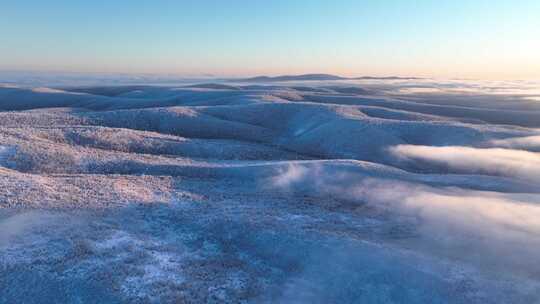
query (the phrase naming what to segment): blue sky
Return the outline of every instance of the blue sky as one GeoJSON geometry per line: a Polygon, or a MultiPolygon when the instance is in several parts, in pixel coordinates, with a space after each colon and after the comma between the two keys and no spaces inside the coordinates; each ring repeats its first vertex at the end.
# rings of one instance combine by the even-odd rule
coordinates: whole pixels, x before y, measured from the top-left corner
{"type": "Polygon", "coordinates": [[[196,1],[136,0],[94,1],[72,0],[20,0],[14,1],[0,0],[0,70],[44,70],[90,72],[159,73],[194,75],[201,74],[230,75],[280,74],[320,72],[348,75],[412,75],[434,77],[460,77],[497,79],[540,78],[540,1],[494,1],[470,0],[441,1],[279,0],[264,1],[250,0],[200,0],[196,1]]]}

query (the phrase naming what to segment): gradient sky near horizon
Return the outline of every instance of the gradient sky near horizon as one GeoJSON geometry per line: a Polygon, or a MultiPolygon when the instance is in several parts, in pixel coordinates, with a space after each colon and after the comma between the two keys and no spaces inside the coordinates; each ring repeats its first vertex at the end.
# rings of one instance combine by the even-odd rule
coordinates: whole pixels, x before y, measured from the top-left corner
{"type": "Polygon", "coordinates": [[[169,0],[92,0],[28,0],[8,1],[0,0],[0,70],[25,70],[124,73],[162,73],[184,75],[214,74],[231,76],[268,74],[331,73],[349,76],[374,75],[502,79],[540,79],[540,0],[509,1],[461,0],[422,1],[294,0],[255,1],[251,0],[169,0]]]}

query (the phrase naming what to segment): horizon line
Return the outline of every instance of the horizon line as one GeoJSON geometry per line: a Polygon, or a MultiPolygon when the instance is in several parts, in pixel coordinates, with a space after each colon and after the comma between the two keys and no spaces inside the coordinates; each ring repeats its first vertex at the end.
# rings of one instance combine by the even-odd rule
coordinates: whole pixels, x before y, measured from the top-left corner
{"type": "Polygon", "coordinates": [[[0,68],[0,73],[24,73],[47,74],[64,74],[67,76],[70,74],[76,75],[101,76],[131,76],[174,77],[187,79],[198,78],[204,78],[228,80],[237,80],[264,77],[274,78],[279,77],[292,77],[314,75],[324,75],[341,77],[341,80],[359,80],[372,78],[376,79],[391,78],[400,78],[404,80],[408,79],[413,80],[457,80],[480,81],[540,81],[540,77],[492,78],[467,77],[453,76],[449,77],[441,76],[417,76],[394,74],[377,75],[367,74],[352,76],[344,76],[341,74],[337,74],[321,72],[297,73],[291,73],[247,74],[238,75],[209,73],[192,73],[170,72],[158,72],[106,71],[88,71],[66,70],[32,69],[6,69],[0,68]]]}

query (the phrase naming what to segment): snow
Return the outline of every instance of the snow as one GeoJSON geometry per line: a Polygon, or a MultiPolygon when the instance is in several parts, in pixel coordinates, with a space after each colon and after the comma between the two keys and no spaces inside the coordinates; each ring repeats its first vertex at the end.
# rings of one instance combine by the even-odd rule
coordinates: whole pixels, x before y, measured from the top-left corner
{"type": "Polygon", "coordinates": [[[534,303],[540,293],[540,273],[537,268],[540,246],[538,168],[540,105],[531,99],[534,84],[398,79],[318,80],[311,81],[194,83],[163,86],[132,83],[128,86],[58,87],[0,85],[0,203],[0,291],[0,303],[26,302],[141,303],[209,302],[234,303],[534,303]]]}

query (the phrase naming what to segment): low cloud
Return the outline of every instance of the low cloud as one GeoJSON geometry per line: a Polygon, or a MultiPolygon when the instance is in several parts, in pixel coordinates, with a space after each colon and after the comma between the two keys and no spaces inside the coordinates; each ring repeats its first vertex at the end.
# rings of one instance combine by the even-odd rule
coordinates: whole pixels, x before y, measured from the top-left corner
{"type": "Polygon", "coordinates": [[[11,146],[0,145],[0,166],[5,166],[10,164],[9,159],[15,154],[16,150],[16,148],[11,146]]]}
{"type": "Polygon", "coordinates": [[[271,184],[276,187],[290,189],[291,185],[295,183],[304,179],[309,171],[306,167],[292,164],[287,167],[280,169],[278,174],[272,177],[271,184]]]}
{"type": "Polygon", "coordinates": [[[312,168],[295,165],[274,178],[274,188],[300,192],[304,195],[330,195],[335,198],[381,210],[389,214],[387,225],[391,226],[406,217],[419,233],[416,239],[407,240],[409,245],[422,251],[444,256],[506,271],[511,274],[525,275],[529,277],[540,275],[535,271],[538,260],[537,253],[540,247],[540,194],[511,194],[495,192],[470,190],[454,187],[436,187],[393,179],[353,176],[346,173],[326,170],[316,166],[312,168]],[[347,183],[339,182],[344,180],[351,181],[347,183]]]}
{"type": "Polygon", "coordinates": [[[30,211],[28,212],[15,214],[4,218],[0,218],[0,248],[8,245],[16,238],[22,235],[26,232],[34,227],[38,226],[43,224],[51,219],[51,215],[44,213],[36,211],[30,211]]]}
{"type": "Polygon", "coordinates": [[[528,150],[529,151],[540,152],[540,136],[529,136],[525,137],[517,137],[505,139],[497,140],[492,140],[488,142],[488,145],[495,147],[507,148],[512,149],[528,150]]]}
{"type": "Polygon", "coordinates": [[[513,177],[531,181],[540,181],[540,154],[526,151],[509,149],[495,148],[482,149],[469,147],[457,146],[435,147],[431,146],[399,145],[394,147],[390,148],[390,152],[395,156],[403,160],[410,161],[422,166],[426,166],[431,169],[446,170],[453,173],[476,174],[480,174],[513,177]]]}

